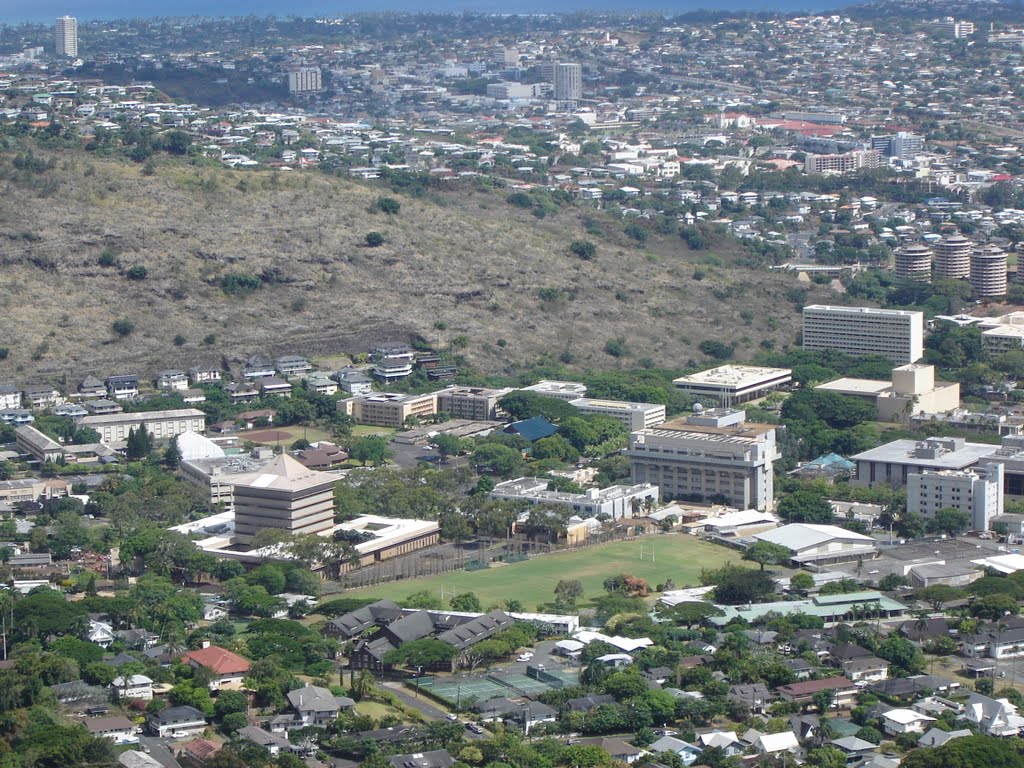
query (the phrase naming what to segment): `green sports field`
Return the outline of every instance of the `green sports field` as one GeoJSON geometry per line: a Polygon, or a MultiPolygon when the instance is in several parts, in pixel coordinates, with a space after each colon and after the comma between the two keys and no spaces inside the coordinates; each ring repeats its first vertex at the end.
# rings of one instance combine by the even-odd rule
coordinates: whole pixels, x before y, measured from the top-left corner
{"type": "Polygon", "coordinates": [[[739,552],[683,534],[646,536],[633,541],[612,543],[570,552],[536,556],[528,561],[506,565],[494,565],[489,569],[471,572],[461,571],[448,574],[394,582],[345,592],[346,597],[365,596],[399,600],[414,592],[424,589],[447,598],[453,593],[473,591],[485,606],[502,603],[505,599],[519,599],[527,610],[553,599],[553,588],[560,579],[578,579],[583,583],[586,600],[602,594],[602,582],[609,576],[626,573],[646,579],[653,587],[671,578],[677,587],[698,585],[700,570],[739,560],[739,552]]]}

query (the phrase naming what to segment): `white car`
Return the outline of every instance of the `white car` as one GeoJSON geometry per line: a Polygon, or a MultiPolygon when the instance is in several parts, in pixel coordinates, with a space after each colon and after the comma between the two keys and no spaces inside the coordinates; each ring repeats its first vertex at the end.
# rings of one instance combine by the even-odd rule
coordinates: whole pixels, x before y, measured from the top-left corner
{"type": "Polygon", "coordinates": [[[454,721],[453,722],[458,720],[458,715],[455,713],[448,713],[446,716],[447,720],[452,721],[454,721]]]}

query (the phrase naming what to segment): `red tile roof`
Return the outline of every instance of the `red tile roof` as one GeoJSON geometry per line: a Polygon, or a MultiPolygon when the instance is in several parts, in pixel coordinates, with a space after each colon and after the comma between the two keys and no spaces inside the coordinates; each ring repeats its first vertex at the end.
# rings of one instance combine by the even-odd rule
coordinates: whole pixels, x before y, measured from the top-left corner
{"type": "Polygon", "coordinates": [[[217,646],[211,646],[186,653],[181,659],[187,663],[204,667],[216,675],[227,675],[247,672],[250,668],[250,662],[237,654],[217,646]]]}

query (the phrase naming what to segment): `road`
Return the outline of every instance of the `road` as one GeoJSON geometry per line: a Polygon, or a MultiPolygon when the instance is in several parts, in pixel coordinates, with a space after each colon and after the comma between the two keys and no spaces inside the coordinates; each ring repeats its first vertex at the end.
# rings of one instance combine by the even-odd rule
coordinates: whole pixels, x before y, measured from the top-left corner
{"type": "MultiPolygon", "coordinates": [[[[447,712],[439,707],[431,700],[426,697],[409,693],[407,688],[400,683],[386,682],[382,685],[393,694],[404,704],[418,711],[429,721],[448,721],[447,712]]],[[[465,733],[465,738],[470,740],[481,739],[489,737],[488,733],[477,734],[467,729],[465,733]]]]}
{"type": "MultiPolygon", "coordinates": [[[[176,760],[167,745],[167,741],[157,737],[146,735],[140,736],[140,747],[145,746],[148,750],[148,754],[166,768],[181,768],[180,764],[176,760]]],[[[146,748],[141,751],[147,752],[146,748]]]]}

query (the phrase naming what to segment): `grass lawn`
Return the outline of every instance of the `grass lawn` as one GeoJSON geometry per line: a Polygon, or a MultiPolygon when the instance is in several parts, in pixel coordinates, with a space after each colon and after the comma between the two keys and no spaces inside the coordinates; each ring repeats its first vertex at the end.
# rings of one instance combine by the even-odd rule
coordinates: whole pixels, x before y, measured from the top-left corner
{"type": "Polygon", "coordinates": [[[538,556],[525,562],[493,566],[489,569],[472,572],[461,571],[448,574],[400,581],[345,592],[346,597],[362,596],[397,600],[424,589],[440,596],[442,589],[446,598],[453,593],[471,591],[477,595],[485,607],[509,599],[519,599],[527,610],[552,600],[554,586],[561,579],[579,579],[583,584],[586,600],[599,595],[603,592],[602,583],[607,577],[621,573],[628,573],[647,580],[653,587],[671,577],[678,587],[698,585],[701,569],[739,561],[741,553],[685,534],[650,535],[637,540],[607,544],[572,552],[538,556]],[[642,546],[644,559],[639,559],[642,546]]]}
{"type": "Polygon", "coordinates": [[[355,705],[355,709],[357,713],[370,716],[378,720],[388,715],[393,715],[402,718],[404,714],[389,705],[381,702],[365,700],[360,700],[355,705]]]}

